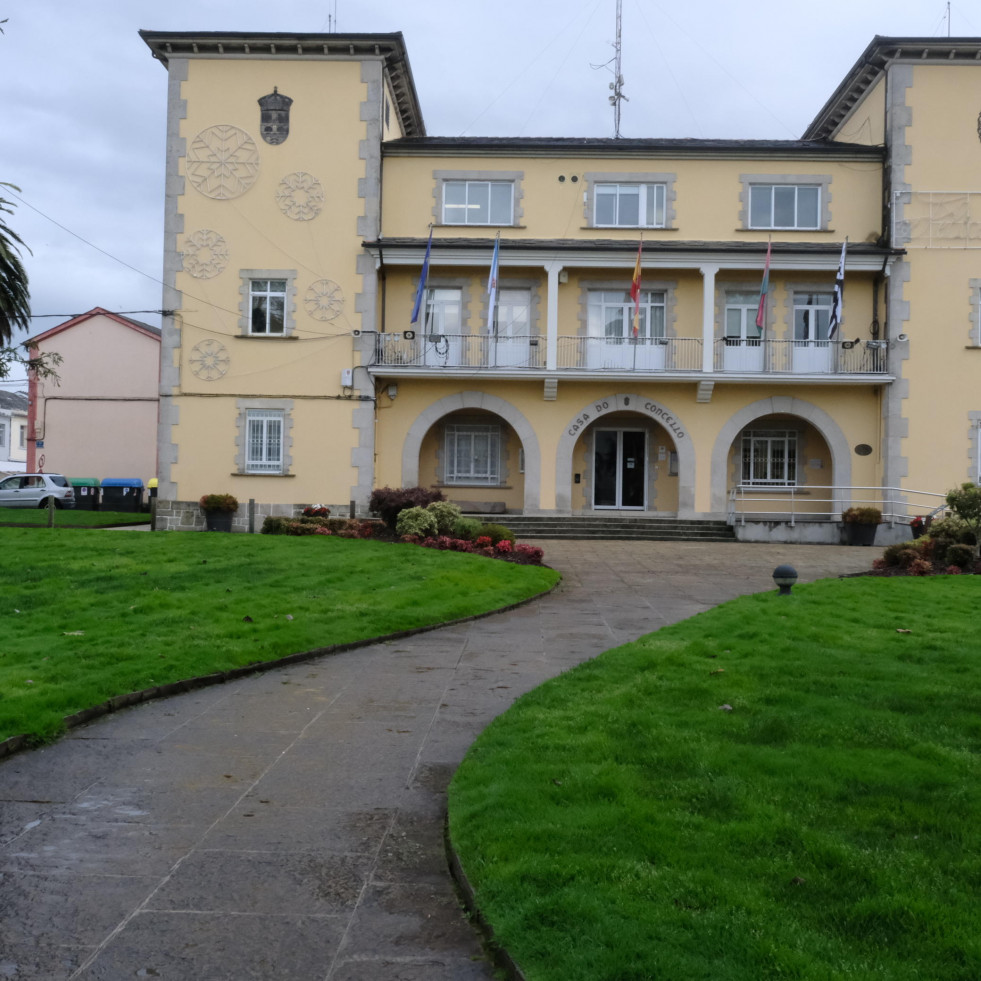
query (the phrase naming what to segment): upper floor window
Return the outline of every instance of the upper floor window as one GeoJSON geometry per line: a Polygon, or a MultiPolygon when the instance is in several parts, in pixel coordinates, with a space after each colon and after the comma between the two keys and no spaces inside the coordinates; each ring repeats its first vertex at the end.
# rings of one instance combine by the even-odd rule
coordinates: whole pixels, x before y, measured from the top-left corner
{"type": "Polygon", "coordinates": [[[426,298],[426,316],[425,325],[427,330],[434,334],[447,335],[459,335],[462,330],[463,291],[459,288],[433,288],[428,290],[426,298]]]}
{"type": "Polygon", "coordinates": [[[817,229],[821,227],[821,186],[806,184],[751,184],[749,188],[749,227],[765,229],[817,229]]]}
{"type": "Polygon", "coordinates": [[[761,335],[761,328],[757,326],[756,321],[759,310],[759,301],[760,297],[758,292],[741,291],[726,293],[725,312],[725,336],[726,340],[758,341],[761,335]]]}
{"type": "Polygon", "coordinates": [[[250,281],[251,312],[250,319],[250,334],[283,334],[285,329],[286,280],[258,279],[250,281]]]}
{"type": "Polygon", "coordinates": [[[793,298],[794,308],[794,341],[827,341],[828,339],[833,299],[833,293],[795,293],[793,298]]]}
{"type": "Polygon", "coordinates": [[[498,294],[495,316],[495,325],[500,335],[519,337],[527,337],[530,333],[531,291],[527,289],[501,289],[498,294]]]}
{"type": "MultiPolygon", "coordinates": [[[[593,337],[604,337],[611,341],[630,339],[633,335],[634,303],[628,291],[616,291],[596,290],[589,293],[589,334],[593,337]]],[[[640,296],[637,336],[643,338],[663,338],[665,334],[666,295],[664,291],[642,290],[640,296]]]]}
{"type": "Polygon", "coordinates": [[[665,227],[665,204],[666,184],[647,184],[597,183],[594,188],[594,225],[604,227],[640,227],[661,228],[665,227]]]}
{"type": "Polygon", "coordinates": [[[445,180],[442,185],[443,196],[442,205],[442,220],[443,224],[494,225],[509,225],[513,224],[514,204],[514,184],[510,181],[468,180],[445,180]]]}

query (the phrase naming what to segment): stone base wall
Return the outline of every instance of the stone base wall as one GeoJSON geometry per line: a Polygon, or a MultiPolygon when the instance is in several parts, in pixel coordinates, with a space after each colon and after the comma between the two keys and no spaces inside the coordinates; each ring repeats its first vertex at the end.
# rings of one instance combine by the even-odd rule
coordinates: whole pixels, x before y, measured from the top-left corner
{"type": "MultiPolygon", "coordinates": [[[[204,531],[206,527],[205,516],[197,501],[187,501],[156,499],[156,513],[154,529],[158,531],[204,531]]],[[[252,529],[256,533],[260,533],[266,516],[289,517],[299,516],[307,505],[296,504],[255,502],[252,529]]],[[[241,502],[232,522],[232,532],[248,533],[250,529],[248,502],[241,502]]],[[[332,517],[348,517],[350,512],[350,505],[329,505],[332,517]]]]}
{"type": "MultiPolygon", "coordinates": [[[[822,520],[807,521],[798,519],[793,525],[784,520],[747,521],[744,525],[737,520],[734,526],[736,540],[744,542],[805,544],[844,544],[844,527],[841,522],[822,520]]],[[[892,544],[912,540],[912,532],[908,524],[884,523],[878,526],[873,547],[882,547],[892,544]]]]}

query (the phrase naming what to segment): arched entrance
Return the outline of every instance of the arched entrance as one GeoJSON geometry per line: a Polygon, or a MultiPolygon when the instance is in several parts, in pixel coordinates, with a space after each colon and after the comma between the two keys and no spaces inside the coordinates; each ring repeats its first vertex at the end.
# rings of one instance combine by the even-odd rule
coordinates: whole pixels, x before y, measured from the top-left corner
{"type": "Polygon", "coordinates": [[[530,424],[514,406],[499,397],[476,391],[467,391],[448,396],[433,403],[414,420],[404,439],[402,457],[402,486],[439,484],[449,499],[467,501],[503,501],[510,509],[523,509],[527,514],[540,508],[541,458],[538,440],[530,424]]]}
{"type": "Polygon", "coordinates": [[[836,513],[841,507],[841,490],[851,484],[851,466],[848,445],[840,428],[827,412],[805,401],[791,397],[773,397],[750,404],[732,416],[720,431],[713,448],[712,465],[711,504],[713,512],[726,514],[730,489],[737,486],[750,489],[757,502],[750,510],[778,513],[786,510],[785,502],[793,497],[796,512],[836,513]],[[815,494],[805,494],[808,486],[815,487],[815,494]]]}
{"type": "Polygon", "coordinates": [[[588,511],[653,511],[682,515],[691,514],[694,497],[694,457],[685,427],[669,409],[657,402],[634,394],[617,394],[593,401],[570,420],[559,442],[556,463],[556,502],[558,510],[573,513],[588,511]]]}

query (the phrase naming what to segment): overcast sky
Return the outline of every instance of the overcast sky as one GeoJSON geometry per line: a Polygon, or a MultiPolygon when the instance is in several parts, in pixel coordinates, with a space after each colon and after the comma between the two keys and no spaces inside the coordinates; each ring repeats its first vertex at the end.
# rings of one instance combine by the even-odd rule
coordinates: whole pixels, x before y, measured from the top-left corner
{"type": "MultiPolygon", "coordinates": [[[[0,0],[0,20],[7,18],[0,44],[0,92],[5,93],[0,140],[0,180],[20,186],[19,196],[0,190],[18,206],[9,224],[27,242],[32,309],[36,317],[31,333],[38,333],[96,305],[119,311],[158,310],[161,304],[166,74],[137,34],[139,29],[175,31],[403,32],[427,130],[439,136],[613,136],[613,112],[608,103],[617,0],[324,0],[169,0],[151,3],[134,0],[0,0]]],[[[725,0],[622,0],[622,71],[625,81],[621,136],[797,139],[874,36],[947,36],[947,3],[942,0],[754,0],[753,4],[725,0]]],[[[981,7],[963,0],[950,4],[953,36],[981,36],[981,7]]],[[[157,314],[136,312],[135,317],[159,326],[157,314]]]]}

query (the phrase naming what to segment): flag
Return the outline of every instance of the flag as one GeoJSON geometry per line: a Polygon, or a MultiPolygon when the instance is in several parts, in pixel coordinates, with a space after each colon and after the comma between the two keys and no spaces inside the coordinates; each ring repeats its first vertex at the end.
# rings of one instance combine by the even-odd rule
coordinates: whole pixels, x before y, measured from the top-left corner
{"type": "Polygon", "coordinates": [[[843,299],[847,241],[847,236],[843,244],[834,290],[828,335],[828,339],[833,339],[843,319],[843,299]]]}
{"type": "Polygon", "coordinates": [[[634,338],[638,338],[639,328],[639,318],[641,275],[641,269],[642,247],[643,242],[641,237],[639,244],[633,277],[630,289],[630,295],[634,305],[632,332],[634,338]]]}
{"type": "Polygon", "coordinates": [[[414,304],[410,323],[415,324],[418,322],[420,312],[425,294],[428,277],[432,240],[433,229],[430,225],[429,237],[414,304]]]}
{"type": "Polygon", "coordinates": [[[489,296],[488,307],[488,322],[487,320],[488,333],[492,333],[494,328],[494,322],[498,283],[499,252],[500,240],[500,235],[499,231],[496,237],[488,281],[487,290],[489,296]]]}
{"type": "Polygon", "coordinates": [[[766,302],[769,285],[769,273],[772,244],[772,240],[768,240],[768,246],[765,263],[757,314],[755,324],[760,329],[761,337],[766,321],[766,302]]]}

